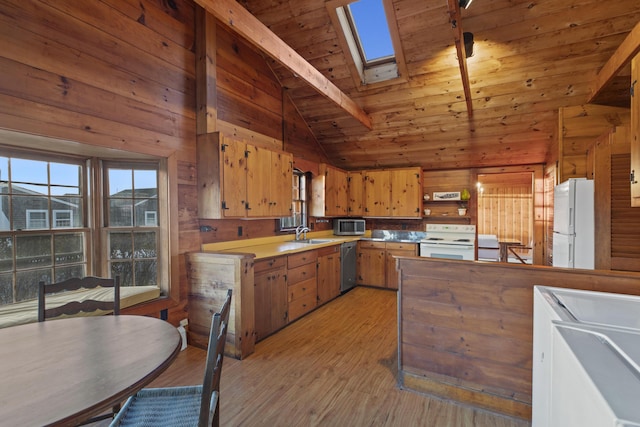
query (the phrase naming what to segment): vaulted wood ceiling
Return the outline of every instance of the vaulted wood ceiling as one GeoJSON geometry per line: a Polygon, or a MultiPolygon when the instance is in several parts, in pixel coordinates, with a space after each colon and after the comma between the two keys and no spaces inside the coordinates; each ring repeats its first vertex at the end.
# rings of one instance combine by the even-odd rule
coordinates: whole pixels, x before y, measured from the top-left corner
{"type": "MultiPolygon", "coordinates": [[[[556,136],[558,107],[587,103],[594,77],[640,19],[640,5],[637,0],[602,1],[598,0],[475,0],[468,10],[462,10],[462,27],[475,35],[474,56],[467,60],[473,108],[473,120],[468,116],[446,0],[392,0],[408,72],[408,80],[378,88],[359,90],[347,67],[346,52],[341,48],[324,0],[240,0],[243,6],[357,103],[372,118],[371,130],[316,91],[286,68],[272,61],[274,71],[334,164],[347,169],[411,165],[419,165],[427,169],[441,169],[543,163],[550,144],[556,136]]],[[[628,87],[618,82],[598,98],[598,102],[628,106],[628,87]]],[[[628,74],[621,81],[629,81],[628,74]]]]}

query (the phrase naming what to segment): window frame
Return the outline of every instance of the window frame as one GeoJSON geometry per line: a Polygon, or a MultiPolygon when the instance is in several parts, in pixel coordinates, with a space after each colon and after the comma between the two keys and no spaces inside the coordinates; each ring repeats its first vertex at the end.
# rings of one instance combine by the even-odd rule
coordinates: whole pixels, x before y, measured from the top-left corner
{"type": "Polygon", "coordinates": [[[394,52],[394,56],[370,61],[366,61],[363,48],[360,43],[357,29],[354,30],[355,22],[349,17],[350,13],[345,11],[354,0],[331,0],[325,3],[340,43],[351,74],[358,91],[368,90],[408,81],[408,73],[400,39],[395,10],[391,0],[381,0],[385,13],[394,52]]]}
{"type": "MultiPolygon", "coordinates": [[[[175,153],[164,157],[160,157],[93,146],[75,142],[35,136],[13,132],[0,132],[0,148],[5,156],[52,162],[83,164],[82,193],[77,196],[82,202],[81,211],[85,222],[79,226],[73,226],[74,212],[71,213],[72,227],[54,227],[55,224],[48,224],[46,229],[16,230],[11,229],[0,231],[0,237],[41,234],[43,230],[48,235],[78,233],[84,233],[84,274],[107,277],[109,273],[101,259],[108,256],[103,236],[104,222],[101,161],[108,161],[122,163],[141,162],[155,162],[158,166],[158,199],[164,201],[157,208],[166,210],[159,214],[157,284],[161,292],[160,297],[144,304],[149,310],[163,309],[180,302],[179,271],[177,267],[172,268],[172,260],[178,256],[177,205],[168,203],[171,196],[177,197],[178,189],[176,177],[178,167],[175,153]],[[46,151],[42,149],[44,140],[50,146],[57,146],[61,152],[46,151]],[[170,305],[165,301],[171,301],[170,305]]],[[[17,265],[13,264],[10,272],[13,285],[13,303],[21,302],[16,300],[16,271],[17,265]]],[[[14,263],[16,254],[14,248],[13,253],[14,263]]],[[[15,243],[17,237],[11,237],[15,243]]]]}

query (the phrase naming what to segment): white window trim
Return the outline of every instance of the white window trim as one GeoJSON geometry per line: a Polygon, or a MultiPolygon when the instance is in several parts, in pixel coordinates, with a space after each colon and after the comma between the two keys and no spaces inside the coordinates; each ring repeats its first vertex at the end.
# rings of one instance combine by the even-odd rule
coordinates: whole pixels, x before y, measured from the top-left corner
{"type": "MultiPolygon", "coordinates": [[[[74,215],[73,217],[74,212],[71,210],[53,210],[53,223],[52,227],[55,228],[72,228],[74,223],[74,215]],[[57,221],[58,223],[58,216],[62,213],[68,213],[69,215],[68,219],[69,223],[69,225],[63,226],[58,226],[57,221]]],[[[67,221],[66,217],[64,220],[67,221]]]]}
{"type": "MultiPolygon", "coordinates": [[[[48,229],[49,219],[49,212],[45,209],[26,209],[26,229],[32,230],[33,229],[48,229]],[[44,213],[44,226],[40,227],[41,226],[35,227],[31,226],[33,220],[31,216],[36,213],[44,213]]],[[[38,219],[38,223],[42,221],[42,219],[38,219]]]]}
{"type": "Polygon", "coordinates": [[[157,216],[157,211],[145,211],[144,216],[145,214],[145,226],[152,226],[154,227],[158,225],[157,216]]]}

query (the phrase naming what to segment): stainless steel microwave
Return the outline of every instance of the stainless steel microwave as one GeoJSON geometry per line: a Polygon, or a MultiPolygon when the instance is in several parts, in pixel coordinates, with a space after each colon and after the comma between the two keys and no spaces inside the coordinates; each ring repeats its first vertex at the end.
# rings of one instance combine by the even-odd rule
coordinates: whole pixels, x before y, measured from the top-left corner
{"type": "Polygon", "coordinates": [[[334,219],[333,222],[334,231],[334,235],[363,235],[365,232],[365,219],[358,219],[344,218],[342,219],[334,219]]]}

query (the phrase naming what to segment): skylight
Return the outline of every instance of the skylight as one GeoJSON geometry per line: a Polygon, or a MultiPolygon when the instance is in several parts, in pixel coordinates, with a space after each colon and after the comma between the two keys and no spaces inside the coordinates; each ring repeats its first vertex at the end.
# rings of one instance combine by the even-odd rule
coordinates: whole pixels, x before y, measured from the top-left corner
{"type": "Polygon", "coordinates": [[[364,63],[369,64],[382,59],[392,60],[395,56],[388,23],[386,17],[382,0],[360,0],[347,5],[347,15],[350,19],[350,23],[360,51],[364,63]]]}
{"type": "Polygon", "coordinates": [[[381,83],[396,79],[402,75],[406,76],[406,68],[403,57],[400,51],[398,31],[394,10],[390,0],[329,0],[326,4],[344,51],[348,54],[349,67],[354,78],[358,83],[358,88],[362,89],[376,83],[381,83]]]}

